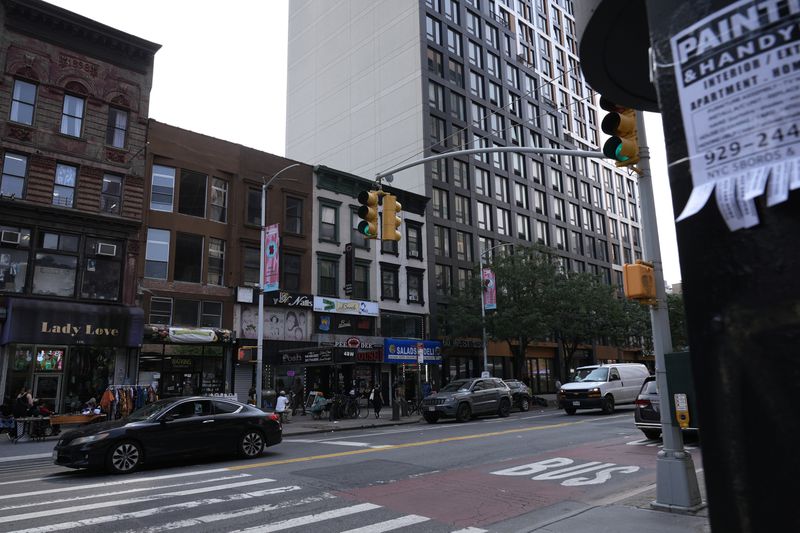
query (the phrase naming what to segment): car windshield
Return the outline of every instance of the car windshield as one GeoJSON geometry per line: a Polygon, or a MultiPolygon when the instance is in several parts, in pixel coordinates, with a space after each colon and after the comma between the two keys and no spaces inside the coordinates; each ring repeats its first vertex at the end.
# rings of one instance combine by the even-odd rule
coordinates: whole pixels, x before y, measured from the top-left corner
{"type": "Polygon", "coordinates": [[[132,412],[127,418],[128,421],[142,421],[147,420],[158,415],[174,404],[174,400],[164,399],[166,400],[160,400],[132,412]]]}
{"type": "Polygon", "coordinates": [[[471,380],[456,380],[443,387],[441,390],[443,392],[447,392],[468,391],[472,382],[471,380]]]}
{"type": "Polygon", "coordinates": [[[603,382],[607,381],[608,375],[608,367],[601,367],[593,370],[587,374],[581,379],[576,379],[576,381],[593,382],[603,382]]]}

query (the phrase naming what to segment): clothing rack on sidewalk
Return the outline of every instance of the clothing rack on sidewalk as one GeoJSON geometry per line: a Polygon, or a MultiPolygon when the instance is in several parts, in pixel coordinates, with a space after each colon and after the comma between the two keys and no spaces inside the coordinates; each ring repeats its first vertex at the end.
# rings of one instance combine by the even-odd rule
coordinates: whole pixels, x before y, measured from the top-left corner
{"type": "Polygon", "coordinates": [[[107,414],[109,420],[125,417],[135,410],[140,408],[158,399],[155,389],[149,385],[110,385],[102,395],[99,405],[103,412],[107,414]]]}

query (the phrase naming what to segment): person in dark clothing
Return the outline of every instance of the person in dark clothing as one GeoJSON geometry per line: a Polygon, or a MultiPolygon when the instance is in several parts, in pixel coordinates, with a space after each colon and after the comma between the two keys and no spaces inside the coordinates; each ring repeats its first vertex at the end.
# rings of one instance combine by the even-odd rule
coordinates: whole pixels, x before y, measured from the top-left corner
{"type": "Polygon", "coordinates": [[[299,377],[296,377],[293,384],[292,389],[293,395],[292,416],[294,416],[299,409],[303,410],[302,411],[302,416],[306,416],[306,413],[304,397],[303,395],[304,389],[302,381],[299,377]]]}
{"type": "Polygon", "coordinates": [[[383,404],[381,392],[379,386],[373,385],[369,398],[372,404],[375,415],[375,419],[380,418],[380,412],[383,404]]]}

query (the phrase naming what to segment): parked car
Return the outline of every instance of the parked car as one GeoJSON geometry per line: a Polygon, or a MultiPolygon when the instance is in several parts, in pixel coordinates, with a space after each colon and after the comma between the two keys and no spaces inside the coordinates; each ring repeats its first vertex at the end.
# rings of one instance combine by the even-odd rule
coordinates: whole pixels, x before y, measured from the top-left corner
{"type": "Polygon", "coordinates": [[[568,415],[574,415],[578,409],[593,409],[600,408],[606,414],[613,413],[617,405],[628,404],[633,404],[644,381],[650,374],[646,366],[638,363],[617,363],[604,365],[594,365],[577,368],[575,381],[564,384],[560,387],[557,395],[559,407],[565,410],[568,415]]]}
{"type": "Polygon", "coordinates": [[[244,457],[255,457],[261,454],[265,447],[280,443],[282,439],[282,427],[277,415],[226,398],[192,397],[181,397],[156,401],[117,421],[96,423],[64,433],[55,446],[53,456],[55,464],[75,468],[103,468],[112,473],[122,474],[136,471],[145,461],[149,463],[183,457],[194,457],[212,454],[236,453],[244,457]]]}
{"type": "MultiPolygon", "coordinates": [[[[635,404],[634,419],[636,427],[641,430],[647,439],[658,439],[662,432],[660,399],[655,376],[649,376],[644,382],[638,395],[635,404]]],[[[683,429],[684,432],[698,432],[698,428],[696,422],[697,417],[690,417],[689,426],[683,429]]]]}
{"type": "Polygon", "coordinates": [[[423,410],[423,417],[429,423],[436,423],[441,417],[454,417],[460,422],[464,422],[475,416],[489,414],[496,414],[501,417],[509,416],[512,403],[512,395],[510,389],[500,378],[473,378],[454,380],[445,386],[438,392],[424,399],[423,410]]]}
{"type": "Polygon", "coordinates": [[[512,405],[520,409],[520,411],[525,412],[530,409],[533,399],[533,395],[531,389],[524,383],[515,379],[503,380],[512,392],[512,405]]]}

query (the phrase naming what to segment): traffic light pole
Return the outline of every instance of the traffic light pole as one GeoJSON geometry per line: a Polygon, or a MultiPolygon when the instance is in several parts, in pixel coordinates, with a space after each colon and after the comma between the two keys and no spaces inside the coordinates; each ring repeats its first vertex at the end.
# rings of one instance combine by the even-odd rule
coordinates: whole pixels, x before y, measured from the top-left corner
{"type": "Polygon", "coordinates": [[[670,418],[672,400],[668,387],[665,362],[665,354],[672,351],[672,345],[661,257],[650,166],[649,149],[647,145],[643,113],[636,113],[639,145],[639,188],[641,207],[644,258],[653,263],[656,292],[656,304],[650,306],[650,310],[656,365],[656,379],[659,392],[663,447],[658,453],[656,466],[657,482],[656,500],[651,503],[652,507],[682,511],[696,511],[702,504],[691,454],[685,451],[679,427],[670,418]]]}

